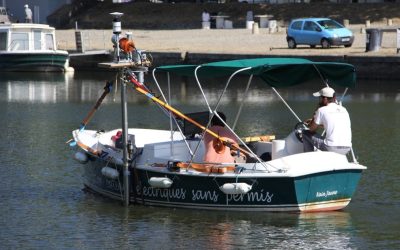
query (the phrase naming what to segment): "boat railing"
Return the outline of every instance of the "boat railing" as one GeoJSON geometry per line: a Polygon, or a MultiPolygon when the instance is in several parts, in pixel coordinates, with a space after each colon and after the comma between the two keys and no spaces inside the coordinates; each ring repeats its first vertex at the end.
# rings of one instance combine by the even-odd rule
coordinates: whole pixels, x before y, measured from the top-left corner
{"type": "MultiPolygon", "coordinates": [[[[168,101],[159,83],[155,74],[156,73],[156,69],[157,68],[153,69],[152,74],[154,81],[158,89],[162,99],[163,99],[166,104],[169,104],[171,101],[171,97],[170,95],[171,91],[170,76],[168,72],[167,74],[168,96],[168,101]]],[[[169,117],[170,121],[171,138],[173,138],[172,133],[173,135],[173,124],[174,122],[176,126],[179,131],[183,137],[185,137],[184,133],[182,129],[182,126],[180,126],[179,122],[173,114],[167,110],[162,107],[159,106],[162,111],[169,117]]],[[[194,153],[186,140],[185,141],[186,145],[193,159],[195,156],[195,151],[194,153]]],[[[197,146],[195,150],[196,152],[197,148],[197,146]]]]}
{"type": "MultiPolygon", "coordinates": [[[[199,72],[204,65],[198,65],[194,70],[194,75],[196,82],[211,116],[209,119],[211,120],[216,115],[222,123],[224,123],[225,127],[229,130],[236,135],[237,139],[240,142],[239,145],[244,148],[238,149],[241,151],[246,153],[249,157],[256,159],[260,163],[268,170],[271,166],[264,160],[260,159],[260,155],[256,153],[244,143],[238,135],[234,131],[242,109],[242,105],[240,106],[237,114],[234,121],[233,126],[230,126],[219,117],[218,112],[219,107],[222,99],[233,77],[251,69],[251,67],[244,67],[231,72],[230,76],[226,83],[222,93],[219,94],[217,102],[211,107],[201,85],[198,72],[199,72]]],[[[302,123],[301,119],[280,94],[275,87],[271,86],[276,95],[277,95],[289,110],[298,121],[298,122],[302,123]]],[[[166,97],[163,93],[158,83],[154,73],[157,68],[153,70],[153,77],[160,91],[162,96],[166,103],[170,102],[170,96],[166,97]]],[[[253,75],[249,73],[249,77],[250,77],[246,86],[245,94],[242,100],[242,104],[246,99],[246,96],[251,83],[253,75]]],[[[351,149],[351,155],[349,154],[353,163],[358,163],[353,151],[351,149]]],[[[208,132],[210,124],[199,126],[201,127],[203,126],[202,131],[208,132]]],[[[315,67],[317,70],[319,75],[322,79],[325,84],[327,84],[327,80],[323,78],[321,72],[315,67]]],[[[168,91],[170,91],[169,84],[170,79],[169,76],[169,72],[167,72],[168,76],[168,91]]],[[[185,136],[185,128],[183,128],[183,131],[179,131],[187,138],[187,133],[185,136]]],[[[193,149],[193,157],[196,153],[198,148],[193,149]]],[[[342,100],[348,89],[346,89],[340,101],[342,100]]],[[[172,124],[171,129],[172,131],[172,124]]]]}

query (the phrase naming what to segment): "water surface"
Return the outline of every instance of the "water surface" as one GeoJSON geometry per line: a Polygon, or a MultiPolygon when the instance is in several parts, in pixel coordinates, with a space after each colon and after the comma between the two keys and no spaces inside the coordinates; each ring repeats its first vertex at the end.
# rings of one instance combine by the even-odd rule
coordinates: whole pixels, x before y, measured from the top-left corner
{"type": "MultiPolygon", "coordinates": [[[[107,249],[111,248],[130,249],[136,248],[145,249],[249,249],[396,249],[400,244],[400,194],[398,145],[400,141],[400,86],[395,82],[365,81],[360,80],[356,89],[349,91],[343,102],[352,117],[353,142],[356,155],[361,164],[368,166],[362,177],[352,202],[345,210],[339,212],[304,214],[198,211],[194,210],[133,206],[126,208],[120,204],[83,191],[82,167],[72,159],[73,151],[65,142],[71,138],[71,130],[76,129],[102,92],[106,81],[116,78],[112,73],[87,72],[73,75],[47,74],[2,73],[0,80],[0,126],[2,130],[0,148],[0,202],[0,244],[3,249],[107,249]]],[[[272,134],[283,137],[294,127],[296,120],[273,92],[261,82],[255,82],[250,93],[249,104],[245,105],[237,127],[239,135],[272,134]]],[[[152,103],[132,90],[128,94],[129,108],[129,123],[131,127],[154,128],[166,128],[170,122],[152,103]]],[[[172,96],[171,104],[184,112],[205,110],[201,94],[195,89],[192,80],[173,78],[171,82],[172,96]]],[[[317,102],[310,94],[322,87],[320,83],[281,90],[281,94],[302,120],[309,117],[317,102]]],[[[120,126],[119,85],[113,90],[87,127],[89,129],[112,129],[120,126]]],[[[238,81],[221,101],[221,108],[228,116],[228,122],[232,123],[243,96],[246,82],[238,81]]],[[[224,79],[206,82],[205,91],[214,106],[218,100],[224,79]]],[[[152,90],[158,89],[150,82],[152,90]]]]}

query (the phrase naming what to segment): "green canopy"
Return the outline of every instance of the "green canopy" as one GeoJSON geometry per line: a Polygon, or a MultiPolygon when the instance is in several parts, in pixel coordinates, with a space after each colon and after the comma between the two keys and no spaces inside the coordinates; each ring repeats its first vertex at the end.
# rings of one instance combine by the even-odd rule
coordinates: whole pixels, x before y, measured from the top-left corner
{"type": "Polygon", "coordinates": [[[253,75],[259,77],[271,86],[276,88],[290,86],[303,83],[315,79],[322,79],[330,84],[334,84],[344,87],[355,87],[356,76],[354,66],[345,63],[325,62],[313,62],[307,59],[293,58],[257,58],[255,59],[249,59],[215,62],[199,65],[181,65],[163,66],[157,67],[157,70],[174,73],[183,76],[194,76],[195,69],[199,67],[197,73],[199,77],[214,77],[229,76],[240,69],[249,68],[239,74],[243,75],[253,75]]]}

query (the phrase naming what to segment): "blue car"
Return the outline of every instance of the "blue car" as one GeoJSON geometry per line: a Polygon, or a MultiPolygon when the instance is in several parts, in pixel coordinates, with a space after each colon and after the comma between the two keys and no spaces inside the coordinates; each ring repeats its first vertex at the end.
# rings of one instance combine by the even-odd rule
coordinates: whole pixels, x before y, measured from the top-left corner
{"type": "Polygon", "coordinates": [[[327,18],[304,18],[302,19],[298,19],[292,20],[287,30],[287,38],[288,47],[292,49],[296,48],[298,44],[299,45],[308,45],[313,48],[317,45],[321,45],[323,49],[324,48],[328,48],[332,45],[343,45],[346,47],[351,47],[354,40],[354,37],[352,32],[339,23],[331,19],[327,18]]]}

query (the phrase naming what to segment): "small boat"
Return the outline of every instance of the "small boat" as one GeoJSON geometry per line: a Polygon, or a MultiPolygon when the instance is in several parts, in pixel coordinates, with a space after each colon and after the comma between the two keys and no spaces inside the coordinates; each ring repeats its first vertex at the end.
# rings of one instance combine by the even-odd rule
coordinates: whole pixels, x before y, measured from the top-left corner
{"type": "Polygon", "coordinates": [[[153,69],[153,77],[160,93],[153,94],[138,76],[147,67],[138,67],[137,62],[117,62],[103,64],[102,67],[118,68],[121,87],[122,126],[110,131],[85,129],[90,119],[110,90],[111,83],[107,83],[103,94],[84,120],[80,128],[73,131],[70,143],[76,150],[74,158],[84,166],[84,185],[87,189],[112,199],[123,201],[126,206],[132,203],[145,205],[215,210],[292,212],[307,212],[339,210],[345,208],[351,201],[362,173],[367,168],[358,163],[353,151],[348,155],[316,150],[312,152],[304,152],[302,142],[303,123],[279,93],[278,89],[322,78],[324,84],[328,81],[333,85],[348,88],[355,85],[355,71],[352,65],[342,63],[314,62],[305,59],[287,58],[259,58],[253,59],[225,61],[194,65],[179,65],[161,66],[153,69]],[[254,77],[260,78],[265,84],[266,89],[272,89],[299,122],[292,131],[286,131],[287,136],[278,139],[273,135],[259,135],[243,138],[234,131],[242,110],[242,104],[238,109],[234,124],[224,124],[237,137],[238,145],[234,144],[210,130],[210,120],[217,116],[222,121],[219,111],[220,104],[232,80],[238,76],[246,77],[244,99],[244,103],[254,77]],[[170,74],[194,78],[197,86],[201,91],[206,107],[198,112],[184,113],[171,106],[170,93],[163,93],[157,77],[162,73],[166,73],[169,87],[170,74]],[[127,85],[153,101],[170,122],[170,127],[163,130],[139,128],[128,128],[126,94],[127,85]],[[206,134],[212,135],[216,141],[234,150],[240,155],[245,155],[246,159],[229,162],[204,162],[205,146],[203,141],[206,134]],[[226,77],[226,84],[215,105],[211,108],[209,98],[203,90],[201,82],[210,77],[226,77]]]}
{"type": "Polygon", "coordinates": [[[69,71],[73,71],[73,68],[69,67],[69,55],[67,51],[57,49],[57,46],[54,28],[44,24],[26,23],[0,23],[0,71],[59,71],[64,72],[69,71]]]}

